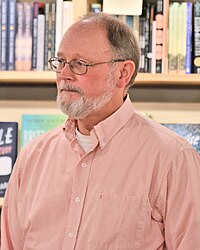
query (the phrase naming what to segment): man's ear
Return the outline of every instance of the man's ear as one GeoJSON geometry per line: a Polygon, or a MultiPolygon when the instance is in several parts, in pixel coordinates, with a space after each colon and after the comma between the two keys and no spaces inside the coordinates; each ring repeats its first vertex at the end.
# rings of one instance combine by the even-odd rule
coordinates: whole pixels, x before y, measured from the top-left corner
{"type": "Polygon", "coordinates": [[[132,60],[128,60],[124,62],[120,70],[120,74],[117,85],[119,88],[126,87],[126,86],[129,82],[135,70],[135,64],[132,60]]]}

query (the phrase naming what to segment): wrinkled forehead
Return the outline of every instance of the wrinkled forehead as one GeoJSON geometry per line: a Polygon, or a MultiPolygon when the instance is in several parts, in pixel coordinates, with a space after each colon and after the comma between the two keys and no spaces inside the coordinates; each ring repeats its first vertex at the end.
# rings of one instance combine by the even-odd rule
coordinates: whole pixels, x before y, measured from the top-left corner
{"type": "Polygon", "coordinates": [[[111,47],[107,39],[107,35],[105,30],[100,26],[96,24],[87,23],[87,21],[85,21],[81,23],[77,23],[71,26],[65,33],[61,42],[60,48],[59,51],[62,50],[82,50],[86,52],[91,51],[89,52],[96,53],[103,53],[107,51],[111,51],[111,47]]]}

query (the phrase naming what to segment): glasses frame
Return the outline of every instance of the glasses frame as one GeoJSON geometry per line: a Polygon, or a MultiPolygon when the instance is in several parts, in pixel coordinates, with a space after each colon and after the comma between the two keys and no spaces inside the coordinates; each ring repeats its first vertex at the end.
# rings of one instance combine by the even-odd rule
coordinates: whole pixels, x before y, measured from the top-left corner
{"type": "Polygon", "coordinates": [[[92,67],[98,65],[109,63],[122,62],[127,60],[123,59],[115,59],[105,62],[89,63],[88,63],[83,60],[81,60],[75,59],[68,62],[68,61],[62,58],[58,57],[51,57],[48,61],[52,70],[57,73],[61,73],[62,69],[67,65],[65,64],[68,64],[70,69],[74,74],[79,75],[83,75],[87,73],[88,69],[88,67],[92,67]],[[83,73],[77,73],[73,71],[72,62],[76,62],[74,61],[79,61],[84,64],[85,68],[85,72],[83,73]],[[52,62],[57,60],[59,60],[57,59],[62,60],[63,66],[63,67],[60,71],[56,71],[53,67],[53,66],[52,62]]]}

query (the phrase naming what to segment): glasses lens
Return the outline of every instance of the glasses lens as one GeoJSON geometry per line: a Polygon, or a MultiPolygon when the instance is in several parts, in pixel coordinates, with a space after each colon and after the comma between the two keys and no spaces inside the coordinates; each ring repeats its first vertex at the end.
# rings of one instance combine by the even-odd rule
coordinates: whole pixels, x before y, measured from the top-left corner
{"type": "Polygon", "coordinates": [[[80,74],[78,75],[84,74],[88,71],[87,70],[86,62],[79,60],[72,60],[69,65],[70,65],[70,68],[72,71],[73,72],[76,74],[80,74]]]}
{"type": "Polygon", "coordinates": [[[62,59],[58,58],[51,58],[50,61],[51,66],[52,70],[56,72],[60,72],[64,67],[65,63],[62,59]]]}

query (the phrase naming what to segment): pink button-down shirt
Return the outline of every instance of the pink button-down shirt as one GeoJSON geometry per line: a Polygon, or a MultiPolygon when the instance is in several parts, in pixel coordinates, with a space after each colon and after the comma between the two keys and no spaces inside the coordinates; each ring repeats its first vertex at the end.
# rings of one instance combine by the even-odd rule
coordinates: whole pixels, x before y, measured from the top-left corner
{"type": "Polygon", "coordinates": [[[75,135],[75,121],[68,120],[65,125],[65,130],[59,127],[35,139],[24,149],[20,153],[10,180],[3,206],[2,225],[2,250],[74,250],[133,250],[137,249],[154,250],[159,249],[200,250],[200,159],[198,155],[188,142],[166,128],[143,116],[135,111],[131,102],[128,97],[121,108],[104,121],[95,126],[91,133],[93,140],[93,148],[86,155],[77,142],[75,135]]]}

